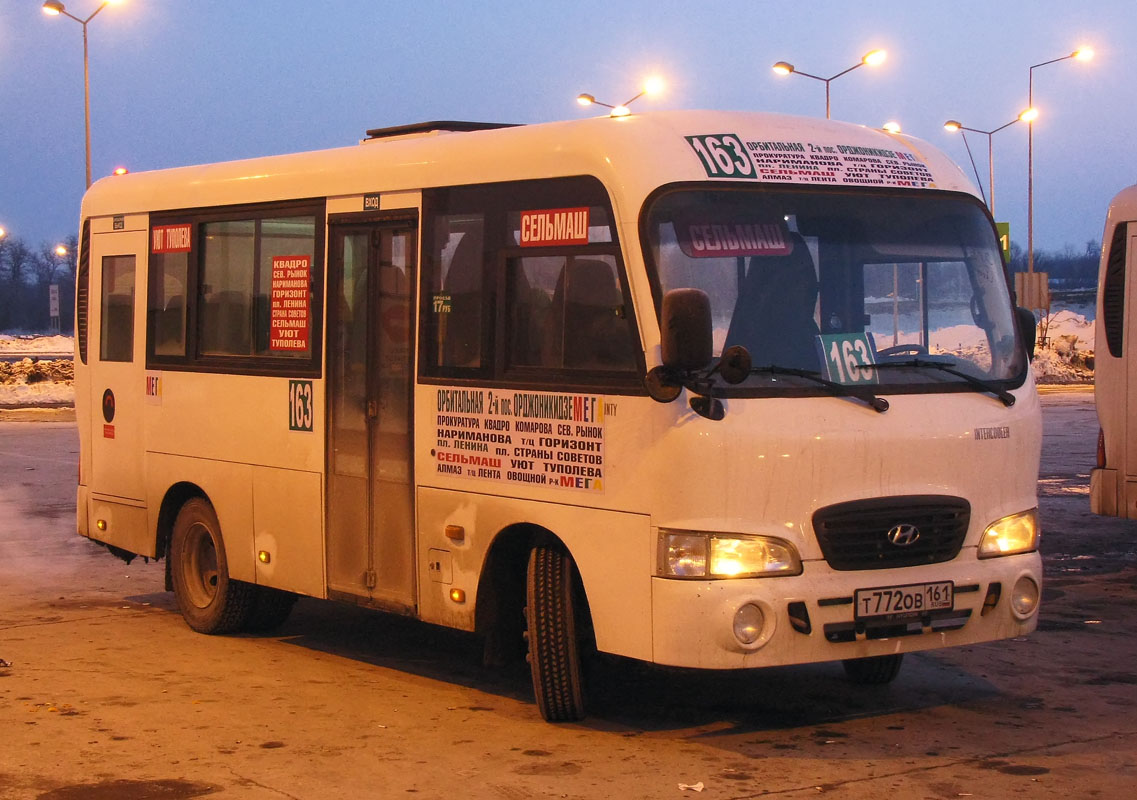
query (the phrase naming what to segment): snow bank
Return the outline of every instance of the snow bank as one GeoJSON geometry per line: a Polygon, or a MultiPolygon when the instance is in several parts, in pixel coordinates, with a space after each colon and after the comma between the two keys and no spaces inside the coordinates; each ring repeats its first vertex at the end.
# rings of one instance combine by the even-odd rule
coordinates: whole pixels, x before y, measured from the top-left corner
{"type": "Polygon", "coordinates": [[[49,354],[56,355],[71,355],[74,351],[74,337],[57,335],[51,336],[17,335],[0,334],[0,356],[49,354]]]}
{"type": "Polygon", "coordinates": [[[1095,348],[1095,338],[1094,321],[1072,310],[1061,310],[1053,313],[1049,319],[1047,329],[1047,336],[1050,341],[1054,342],[1064,337],[1072,336],[1076,337],[1076,348],[1080,351],[1088,351],[1092,352],[1095,348]]]}
{"type": "Polygon", "coordinates": [[[35,384],[0,384],[0,409],[8,407],[46,406],[69,406],[74,404],[74,391],[71,383],[37,383],[35,384]]]}
{"type": "Polygon", "coordinates": [[[16,406],[72,405],[74,398],[72,382],[74,370],[71,359],[54,360],[26,357],[14,362],[0,361],[0,408],[16,406]]]}

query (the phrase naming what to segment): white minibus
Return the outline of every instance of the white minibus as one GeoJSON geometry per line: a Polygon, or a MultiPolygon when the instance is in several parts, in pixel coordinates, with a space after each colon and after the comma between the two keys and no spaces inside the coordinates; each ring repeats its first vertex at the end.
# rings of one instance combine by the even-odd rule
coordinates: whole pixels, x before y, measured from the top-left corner
{"type": "Polygon", "coordinates": [[[1112,199],[1107,215],[1100,260],[1095,329],[1095,402],[1100,425],[1096,468],[1091,471],[1091,510],[1099,514],[1137,519],[1137,360],[1133,356],[1137,343],[1137,312],[1134,307],[1137,293],[1137,189],[1136,185],[1123,190],[1112,199]]]}
{"type": "Polygon", "coordinates": [[[78,530],[122,557],[162,558],[186,623],[205,634],[271,629],[283,622],[298,595],[343,601],[480,634],[491,666],[528,656],[539,713],[552,722],[583,717],[589,697],[582,663],[602,653],[679,667],[729,670],[839,660],[853,682],[884,683],[895,677],[905,653],[1020,636],[1035,629],[1042,577],[1036,495],[1041,413],[1028,362],[1034,345],[1014,305],[992,220],[960,169],[927,142],[856,125],[772,114],[681,111],[519,126],[443,122],[376,130],[352,147],[102,178],[83,198],[77,287],[76,404],[81,435],[78,530]]]}

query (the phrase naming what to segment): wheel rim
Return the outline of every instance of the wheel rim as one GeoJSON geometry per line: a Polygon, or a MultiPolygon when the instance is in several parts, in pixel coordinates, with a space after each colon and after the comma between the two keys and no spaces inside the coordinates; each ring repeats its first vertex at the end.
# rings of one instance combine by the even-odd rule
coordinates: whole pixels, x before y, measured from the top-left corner
{"type": "Polygon", "coordinates": [[[205,526],[196,523],[188,533],[186,538],[185,555],[182,566],[182,579],[187,591],[188,598],[197,608],[207,608],[217,596],[220,574],[216,547],[212,534],[205,526]]]}

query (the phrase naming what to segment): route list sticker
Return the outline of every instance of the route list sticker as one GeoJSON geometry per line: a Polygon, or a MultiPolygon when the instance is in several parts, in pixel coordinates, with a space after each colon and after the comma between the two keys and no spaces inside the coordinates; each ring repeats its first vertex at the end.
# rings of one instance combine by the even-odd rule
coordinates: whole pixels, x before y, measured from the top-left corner
{"type": "Polygon", "coordinates": [[[309,346],[309,294],[311,258],[306,255],[292,256],[276,256],[272,258],[270,351],[306,351],[309,346]]]}
{"type": "Polygon", "coordinates": [[[436,446],[432,451],[437,475],[486,479],[501,483],[602,492],[604,487],[604,405],[602,397],[592,395],[526,392],[507,392],[477,389],[437,389],[436,446]]]}
{"type": "Polygon", "coordinates": [[[914,154],[898,146],[885,148],[859,145],[786,140],[745,140],[735,134],[710,134],[684,137],[702,163],[708,177],[758,180],[772,182],[917,188],[935,188],[934,177],[925,163],[914,154]]]}

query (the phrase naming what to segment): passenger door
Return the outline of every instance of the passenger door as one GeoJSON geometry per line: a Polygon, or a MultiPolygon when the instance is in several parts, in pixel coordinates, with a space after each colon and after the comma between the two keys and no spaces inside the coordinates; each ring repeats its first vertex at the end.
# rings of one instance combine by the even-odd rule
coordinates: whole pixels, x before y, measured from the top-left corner
{"type": "Polygon", "coordinates": [[[330,238],[329,353],[329,418],[327,518],[327,561],[329,594],[341,593],[364,599],[376,606],[411,610],[415,601],[412,448],[413,305],[418,246],[417,221],[404,214],[388,221],[332,225],[330,238]]]}
{"type": "Polygon", "coordinates": [[[143,450],[144,352],[144,311],[141,299],[144,295],[147,236],[146,230],[94,234],[91,241],[89,318],[91,415],[92,471],[89,487],[92,494],[141,502],[144,497],[143,450]]]}

